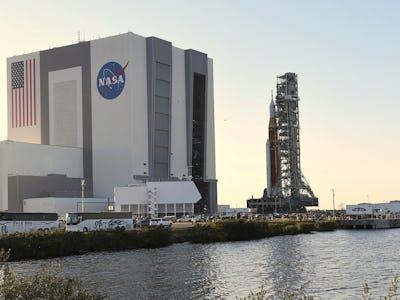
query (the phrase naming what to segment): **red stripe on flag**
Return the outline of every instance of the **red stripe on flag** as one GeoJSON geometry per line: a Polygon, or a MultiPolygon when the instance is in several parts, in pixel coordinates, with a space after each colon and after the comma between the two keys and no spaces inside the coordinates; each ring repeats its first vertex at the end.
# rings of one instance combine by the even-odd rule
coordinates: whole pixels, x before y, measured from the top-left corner
{"type": "Polygon", "coordinates": [[[18,127],[18,89],[16,89],[15,92],[15,127],[18,127]]]}
{"type": "Polygon", "coordinates": [[[15,127],[18,127],[18,89],[16,89],[15,92],[15,127]]]}
{"type": "Polygon", "coordinates": [[[22,120],[21,115],[22,117],[21,110],[21,91],[22,90],[18,89],[19,95],[18,94],[19,100],[18,98],[19,102],[19,112],[18,117],[19,119],[18,118],[19,127],[21,127],[21,122],[22,120]]]}
{"type": "Polygon", "coordinates": [[[22,99],[23,103],[26,102],[25,97],[25,93],[23,88],[18,89],[22,92],[22,99]]]}
{"type": "Polygon", "coordinates": [[[35,59],[33,59],[33,77],[34,75],[33,79],[34,93],[33,97],[34,101],[34,123],[36,126],[36,68],[35,59]]]}
{"type": "Polygon", "coordinates": [[[12,93],[12,128],[14,128],[14,96],[15,92],[13,88],[12,93]]]}
{"type": "Polygon", "coordinates": [[[25,93],[25,89],[22,89],[22,93],[25,105],[25,107],[24,114],[25,112],[24,122],[27,127],[28,124],[28,110],[29,112],[28,104],[28,100],[27,93],[25,93]]]}
{"type": "Polygon", "coordinates": [[[29,60],[29,81],[30,97],[30,101],[32,101],[32,69],[31,60],[29,60]]]}
{"type": "Polygon", "coordinates": [[[26,71],[25,69],[26,77],[26,98],[28,105],[28,126],[31,125],[32,125],[32,114],[31,109],[32,111],[32,105],[30,104],[31,100],[28,95],[29,87],[29,82],[28,77],[29,79],[28,66],[28,61],[26,61],[26,71]]]}
{"type": "MultiPolygon", "coordinates": [[[[24,94],[22,89],[22,116],[23,114],[22,123],[24,127],[25,125],[25,99],[24,94]]],[[[19,90],[21,90],[20,88],[19,90]]]]}
{"type": "Polygon", "coordinates": [[[24,93],[26,96],[27,102],[27,104],[29,99],[28,94],[28,73],[27,71],[28,67],[28,63],[29,62],[25,61],[25,88],[24,93]]]}

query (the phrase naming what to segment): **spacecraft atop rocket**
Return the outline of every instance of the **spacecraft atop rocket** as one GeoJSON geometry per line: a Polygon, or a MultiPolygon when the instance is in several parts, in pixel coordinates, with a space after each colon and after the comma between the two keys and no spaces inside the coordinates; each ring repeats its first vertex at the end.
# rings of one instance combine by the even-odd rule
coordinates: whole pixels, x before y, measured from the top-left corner
{"type": "Polygon", "coordinates": [[[267,187],[264,192],[263,198],[259,199],[248,199],[248,208],[257,208],[259,212],[278,211],[296,211],[303,210],[308,206],[318,206],[318,199],[314,194],[310,186],[301,172],[300,163],[300,132],[299,128],[298,89],[297,74],[293,73],[287,73],[277,77],[277,87],[275,101],[272,97],[269,107],[270,116],[268,127],[268,138],[266,144],[267,180],[267,187]]]}

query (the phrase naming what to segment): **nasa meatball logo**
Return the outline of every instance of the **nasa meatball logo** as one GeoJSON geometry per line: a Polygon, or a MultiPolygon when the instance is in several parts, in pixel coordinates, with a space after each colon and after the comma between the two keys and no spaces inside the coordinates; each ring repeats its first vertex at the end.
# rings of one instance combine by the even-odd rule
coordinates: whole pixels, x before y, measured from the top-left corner
{"type": "Polygon", "coordinates": [[[117,98],[122,92],[124,88],[125,84],[125,70],[128,65],[129,61],[128,61],[123,68],[118,62],[111,62],[105,63],[99,71],[97,78],[97,87],[100,94],[103,98],[110,100],[117,98]]]}

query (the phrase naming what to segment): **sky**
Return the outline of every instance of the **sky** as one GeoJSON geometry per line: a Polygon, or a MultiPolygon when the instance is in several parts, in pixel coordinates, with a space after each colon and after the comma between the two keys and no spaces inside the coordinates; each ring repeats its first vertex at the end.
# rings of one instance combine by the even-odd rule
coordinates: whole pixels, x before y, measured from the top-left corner
{"type": "Polygon", "coordinates": [[[229,204],[233,207],[245,207],[247,198],[261,196],[266,185],[266,155],[265,151],[271,90],[275,90],[276,76],[289,72],[298,73],[299,91],[301,162],[302,171],[319,200],[321,209],[333,208],[333,189],[335,194],[335,208],[342,208],[347,204],[382,202],[400,199],[400,96],[397,92],[400,76],[400,1],[338,0],[242,0],[168,0],[136,1],[70,0],[0,1],[0,34],[2,38],[0,49],[0,136],[6,136],[6,57],[77,43],[79,31],[81,40],[90,40],[131,31],[142,36],[155,36],[172,42],[174,46],[184,49],[195,49],[208,54],[214,61],[214,84],[216,151],[216,168],[218,183],[218,204],[229,204]]]}

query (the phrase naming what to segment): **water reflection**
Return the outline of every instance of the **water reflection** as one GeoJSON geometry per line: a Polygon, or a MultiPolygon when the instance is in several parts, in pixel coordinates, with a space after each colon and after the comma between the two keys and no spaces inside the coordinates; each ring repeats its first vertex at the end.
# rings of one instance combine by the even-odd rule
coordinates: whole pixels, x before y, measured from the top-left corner
{"type": "Polygon", "coordinates": [[[268,255],[267,257],[266,255],[265,268],[271,268],[271,281],[270,285],[272,291],[279,292],[297,293],[299,291],[303,291],[311,281],[308,278],[308,274],[312,273],[312,263],[308,259],[307,252],[312,251],[304,238],[299,236],[294,236],[289,239],[285,237],[278,237],[271,239],[272,240],[264,245],[269,248],[268,255]]]}
{"type": "MultiPolygon", "coordinates": [[[[247,296],[250,291],[258,291],[261,286],[272,294],[281,291],[295,292],[303,289],[307,294],[327,299],[361,299],[363,283],[367,279],[374,298],[386,294],[393,274],[400,270],[400,260],[398,256],[400,240],[400,229],[371,231],[341,231],[303,235],[275,237],[256,241],[246,242],[219,243],[206,245],[178,244],[160,249],[148,249],[108,253],[97,253],[51,260],[60,264],[64,275],[80,277],[87,286],[91,286],[108,295],[108,299],[234,299],[247,296]]],[[[11,263],[18,274],[31,274],[43,264],[51,261],[42,260],[11,263]]]]}

